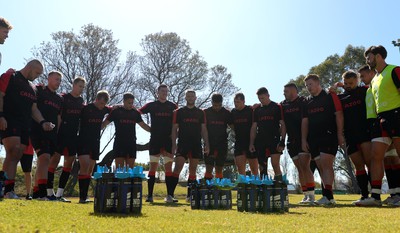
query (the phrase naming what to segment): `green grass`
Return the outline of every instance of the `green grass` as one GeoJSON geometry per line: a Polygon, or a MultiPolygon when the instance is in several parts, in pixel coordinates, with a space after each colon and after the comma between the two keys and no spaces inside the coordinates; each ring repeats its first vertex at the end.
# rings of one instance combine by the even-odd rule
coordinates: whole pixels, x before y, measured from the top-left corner
{"type": "MultiPolygon", "coordinates": [[[[180,199],[178,204],[165,204],[162,199],[165,195],[160,191],[165,190],[164,184],[157,184],[155,189],[156,195],[155,203],[151,204],[143,202],[142,214],[138,216],[126,216],[113,214],[105,215],[96,215],[93,211],[93,204],[82,205],[77,203],[79,199],[73,198],[71,203],[66,203],[14,200],[3,200],[0,204],[0,232],[394,232],[398,232],[400,224],[399,209],[386,207],[378,208],[362,208],[351,206],[351,202],[359,197],[356,195],[335,195],[338,205],[332,208],[316,207],[308,207],[292,205],[288,214],[272,214],[242,213],[237,211],[235,204],[232,210],[191,210],[190,206],[183,200],[185,188],[179,187],[177,191],[180,199]]],[[[289,195],[290,203],[296,203],[301,200],[302,195],[289,195]]]]}

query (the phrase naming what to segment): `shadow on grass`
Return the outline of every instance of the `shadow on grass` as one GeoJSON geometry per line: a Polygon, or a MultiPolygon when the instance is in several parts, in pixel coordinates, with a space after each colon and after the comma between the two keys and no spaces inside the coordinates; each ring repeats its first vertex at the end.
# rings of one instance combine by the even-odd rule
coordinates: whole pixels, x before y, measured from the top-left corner
{"type": "Polygon", "coordinates": [[[186,206],[190,207],[190,204],[189,203],[177,202],[173,203],[153,202],[154,203],[150,203],[147,205],[154,206],[160,206],[175,207],[179,207],[186,206]]]}
{"type": "Polygon", "coordinates": [[[143,213],[137,214],[131,214],[113,213],[96,213],[92,212],[88,214],[91,216],[104,217],[124,218],[144,218],[148,216],[141,214],[143,213]]]}

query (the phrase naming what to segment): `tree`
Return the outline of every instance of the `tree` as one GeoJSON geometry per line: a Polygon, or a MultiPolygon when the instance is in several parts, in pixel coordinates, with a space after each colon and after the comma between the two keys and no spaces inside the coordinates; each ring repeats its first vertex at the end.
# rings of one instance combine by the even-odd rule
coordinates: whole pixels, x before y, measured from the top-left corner
{"type": "Polygon", "coordinates": [[[223,95],[224,99],[231,96],[239,90],[232,84],[232,77],[224,66],[217,65],[209,69],[206,63],[200,55],[198,51],[193,52],[186,40],[182,39],[175,33],[164,33],[161,32],[147,35],[142,39],[141,46],[143,51],[143,55],[139,56],[139,67],[138,92],[141,92],[139,102],[142,106],[144,101],[148,101],[151,99],[156,99],[158,86],[163,83],[168,85],[170,90],[170,101],[177,103],[180,106],[184,105],[184,97],[186,89],[192,89],[197,92],[197,98],[196,105],[199,107],[209,106],[212,93],[217,92],[223,95]]]}
{"type": "MultiPolygon", "coordinates": [[[[73,79],[77,76],[84,76],[87,82],[85,90],[83,94],[84,99],[87,103],[95,101],[97,91],[104,89],[108,90],[110,97],[110,104],[120,102],[123,92],[132,91],[136,80],[135,65],[137,61],[136,55],[132,52],[128,52],[125,63],[120,61],[121,50],[117,48],[118,40],[113,39],[112,31],[89,24],[82,27],[79,33],[71,31],[60,31],[51,34],[51,41],[47,42],[42,42],[40,46],[33,48],[33,55],[42,60],[45,64],[46,71],[55,70],[62,72],[64,76],[60,88],[60,92],[67,92],[71,89],[73,79]]],[[[38,81],[45,83],[43,75],[38,81]]]]}
{"type": "MultiPolygon", "coordinates": [[[[364,55],[365,48],[361,46],[359,47],[355,47],[351,45],[348,45],[345,50],[344,54],[341,56],[337,54],[329,56],[320,64],[310,68],[309,74],[318,74],[320,78],[321,82],[321,86],[325,89],[342,79],[341,76],[345,71],[350,70],[356,70],[360,67],[365,64],[365,60],[364,55]]],[[[348,156],[344,156],[344,151],[339,149],[339,154],[342,156],[338,156],[334,167],[336,172],[338,172],[352,182],[347,182],[353,186],[347,188],[351,192],[358,192],[359,188],[357,184],[353,169],[352,164],[348,156]]],[[[307,96],[308,94],[303,81],[306,75],[300,75],[290,81],[297,84],[299,88],[299,93],[302,95],[307,96]]]]}

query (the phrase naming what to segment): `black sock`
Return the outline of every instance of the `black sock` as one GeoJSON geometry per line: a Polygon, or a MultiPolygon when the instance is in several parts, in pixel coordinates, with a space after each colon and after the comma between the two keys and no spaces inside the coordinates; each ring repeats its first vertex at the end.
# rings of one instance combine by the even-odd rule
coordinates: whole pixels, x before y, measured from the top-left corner
{"type": "Polygon", "coordinates": [[[54,181],[54,172],[52,172],[48,171],[47,187],[49,189],[53,189],[54,181]]]}
{"type": "Polygon", "coordinates": [[[363,198],[367,198],[369,194],[368,187],[369,180],[368,179],[368,175],[364,172],[365,173],[359,172],[357,170],[356,174],[356,178],[359,186],[360,187],[361,195],[363,198]]]}
{"type": "Polygon", "coordinates": [[[173,177],[175,176],[171,177],[171,194],[173,195],[170,195],[174,197],[174,192],[179,181],[179,177],[173,177]]]}
{"type": "Polygon", "coordinates": [[[38,192],[39,198],[42,198],[47,196],[47,188],[46,190],[47,184],[38,184],[39,190],[38,192]]]}
{"type": "Polygon", "coordinates": [[[171,180],[172,176],[167,176],[166,175],[165,180],[167,191],[167,195],[172,195],[171,192],[172,194],[171,189],[171,180]]]}
{"type": "Polygon", "coordinates": [[[385,173],[388,184],[388,185],[390,196],[394,196],[395,194],[394,192],[396,187],[396,183],[394,171],[390,165],[389,166],[385,166],[385,173]]]}
{"type": "Polygon", "coordinates": [[[59,183],[59,188],[60,188],[64,189],[68,181],[70,174],[70,172],[64,171],[63,170],[60,176],[59,183]]]}
{"type": "Polygon", "coordinates": [[[85,200],[87,199],[88,191],[90,183],[90,178],[85,178],[83,179],[79,179],[79,194],[80,200],[85,200]]]}
{"type": "Polygon", "coordinates": [[[155,182],[155,176],[153,175],[149,175],[148,177],[149,179],[147,180],[148,184],[148,196],[152,197],[153,195],[154,186],[155,182]]]}

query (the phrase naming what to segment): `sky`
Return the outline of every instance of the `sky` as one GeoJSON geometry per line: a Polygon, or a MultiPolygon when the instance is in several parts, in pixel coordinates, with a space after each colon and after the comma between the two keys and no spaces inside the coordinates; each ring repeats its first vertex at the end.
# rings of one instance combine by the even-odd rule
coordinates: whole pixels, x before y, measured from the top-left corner
{"type": "MultiPolygon", "coordinates": [[[[99,0],[38,0],[34,1],[24,0],[13,0],[1,4],[0,16],[7,18],[14,27],[5,43],[0,48],[2,55],[1,73],[12,67],[18,70],[24,66],[26,59],[32,59],[32,48],[50,40],[50,34],[59,31],[79,31],[82,26],[90,23],[112,31],[115,39],[119,39],[118,47],[122,50],[124,56],[129,50],[141,54],[140,41],[148,34],[159,32],[175,32],[183,39],[187,40],[194,51],[198,51],[210,67],[217,65],[224,65],[232,75],[234,84],[246,95],[246,104],[252,104],[258,102],[255,92],[260,87],[264,86],[268,88],[272,100],[278,102],[283,100],[283,85],[302,74],[306,75],[311,67],[317,65],[335,53],[342,55],[347,45],[359,46],[382,45],[388,50],[387,63],[400,64],[399,47],[393,46],[392,41],[400,38],[399,21],[398,17],[399,1],[343,0],[328,1],[314,0],[293,1],[289,0],[192,0],[115,0],[111,1],[99,0]]],[[[148,140],[138,138],[138,142],[148,140]]]]}

